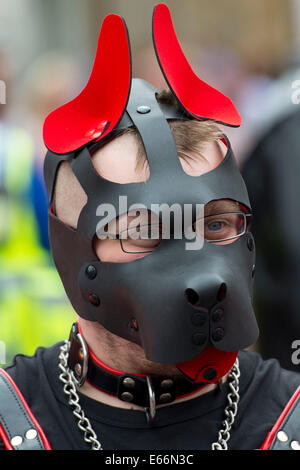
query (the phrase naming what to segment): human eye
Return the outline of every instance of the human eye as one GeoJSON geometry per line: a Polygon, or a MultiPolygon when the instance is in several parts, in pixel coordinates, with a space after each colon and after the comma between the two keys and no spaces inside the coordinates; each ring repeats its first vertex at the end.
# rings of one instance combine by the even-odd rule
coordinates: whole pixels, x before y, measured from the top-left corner
{"type": "Polygon", "coordinates": [[[218,219],[207,222],[205,225],[205,229],[208,231],[213,232],[220,232],[220,231],[225,229],[227,223],[219,219],[218,219]]]}
{"type": "Polygon", "coordinates": [[[232,218],[228,215],[215,215],[209,216],[204,219],[204,238],[208,241],[214,241],[219,240],[233,236],[234,232],[232,218]]]}
{"type": "Polygon", "coordinates": [[[246,226],[246,222],[245,215],[240,212],[234,212],[230,213],[217,214],[206,216],[196,221],[194,225],[195,231],[199,237],[204,237],[205,240],[209,242],[218,242],[227,240],[231,240],[233,241],[239,237],[245,232],[246,226]]]}

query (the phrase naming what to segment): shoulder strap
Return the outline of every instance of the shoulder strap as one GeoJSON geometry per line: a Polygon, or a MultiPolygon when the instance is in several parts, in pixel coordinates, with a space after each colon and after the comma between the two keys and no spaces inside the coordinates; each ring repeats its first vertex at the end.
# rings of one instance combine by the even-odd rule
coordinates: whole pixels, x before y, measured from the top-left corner
{"type": "Polygon", "coordinates": [[[262,445],[261,450],[300,450],[300,385],[289,400],[289,401],[262,445]]]}
{"type": "Polygon", "coordinates": [[[5,370],[0,368],[0,435],[7,450],[51,450],[50,445],[41,427],[35,418],[19,389],[9,374],[5,370]]]}

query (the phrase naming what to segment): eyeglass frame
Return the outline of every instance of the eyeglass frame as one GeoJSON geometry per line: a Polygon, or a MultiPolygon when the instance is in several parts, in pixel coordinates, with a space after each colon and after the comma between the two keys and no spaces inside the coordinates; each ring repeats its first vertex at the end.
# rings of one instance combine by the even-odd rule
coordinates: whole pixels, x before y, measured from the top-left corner
{"type": "MultiPolygon", "coordinates": [[[[203,220],[209,217],[219,216],[220,215],[239,214],[243,215],[244,221],[244,228],[243,232],[235,236],[227,238],[216,240],[209,240],[203,239],[208,243],[217,243],[231,240],[240,238],[248,232],[248,227],[249,223],[247,223],[247,217],[253,218],[251,213],[246,213],[242,211],[238,211],[236,212],[232,211],[230,212],[226,212],[208,215],[200,218],[196,221],[203,219],[203,220]]],[[[138,225],[134,227],[128,227],[125,229],[121,230],[121,232],[117,234],[113,234],[108,232],[103,232],[103,235],[112,236],[114,240],[119,240],[121,248],[124,253],[131,254],[151,253],[156,249],[144,251],[125,251],[123,247],[122,241],[121,234],[129,229],[133,229],[137,227],[144,227],[148,226],[152,227],[156,225],[160,226],[160,224],[144,224],[142,225],[138,225]]],[[[196,222],[192,224],[193,227],[196,222]]],[[[124,239],[127,240],[127,238],[124,239]]]]}

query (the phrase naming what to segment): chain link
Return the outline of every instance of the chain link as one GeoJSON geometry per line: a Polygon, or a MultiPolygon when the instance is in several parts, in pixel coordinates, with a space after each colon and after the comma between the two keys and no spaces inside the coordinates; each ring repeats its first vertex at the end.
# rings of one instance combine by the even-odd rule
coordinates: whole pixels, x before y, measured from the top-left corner
{"type": "Polygon", "coordinates": [[[218,436],[218,440],[211,445],[212,450],[228,450],[228,442],[230,438],[230,432],[235,420],[236,415],[237,415],[239,399],[240,399],[239,392],[239,381],[240,375],[239,362],[237,358],[228,376],[228,381],[229,387],[231,391],[227,396],[228,404],[224,410],[225,418],[222,424],[223,428],[219,431],[218,436]]]}
{"type": "Polygon", "coordinates": [[[73,408],[73,412],[74,416],[78,419],[78,425],[79,429],[83,432],[84,436],[84,441],[92,445],[91,446],[92,450],[103,450],[101,444],[98,440],[96,435],[88,419],[85,415],[79,403],[79,398],[73,378],[71,373],[67,366],[68,355],[69,347],[69,342],[65,341],[60,350],[59,361],[59,367],[62,372],[59,376],[59,378],[64,384],[63,389],[65,393],[69,398],[69,405],[73,408]]]}
{"type": "MultiPolygon", "coordinates": [[[[79,403],[79,398],[74,380],[72,374],[68,368],[67,363],[69,351],[69,341],[66,340],[60,349],[59,360],[59,367],[61,371],[59,378],[64,385],[63,389],[65,394],[69,397],[69,403],[73,410],[73,414],[78,420],[77,425],[84,435],[84,441],[91,444],[91,450],[103,450],[102,446],[88,419],[85,415],[79,403]]],[[[214,450],[228,450],[228,442],[230,438],[230,432],[235,420],[237,413],[240,396],[239,395],[239,382],[240,372],[238,359],[236,359],[235,363],[228,375],[228,383],[231,391],[228,393],[227,398],[228,404],[224,410],[225,418],[222,423],[223,427],[218,434],[218,440],[212,444],[211,449],[214,450]]]]}

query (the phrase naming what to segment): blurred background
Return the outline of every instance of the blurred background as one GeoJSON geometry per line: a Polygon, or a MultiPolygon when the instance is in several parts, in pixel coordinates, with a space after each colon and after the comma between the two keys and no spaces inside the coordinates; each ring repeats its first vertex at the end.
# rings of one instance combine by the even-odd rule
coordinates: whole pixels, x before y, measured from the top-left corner
{"type": "MultiPolygon", "coordinates": [[[[42,174],[45,149],[42,138],[43,121],[49,112],[78,94],[89,77],[102,21],[108,13],[117,13],[125,18],[130,34],[133,62],[133,75],[148,80],[159,88],[166,86],[154,56],[151,27],[153,6],[158,2],[145,0],[1,0],[0,11],[0,363],[9,362],[16,353],[32,354],[38,346],[47,346],[68,336],[71,324],[75,317],[51,260],[47,228],[47,197],[42,174]]],[[[248,186],[255,217],[253,227],[257,248],[257,261],[255,281],[255,307],[261,331],[261,340],[254,346],[265,358],[276,357],[286,369],[300,369],[291,359],[297,339],[300,347],[300,211],[299,207],[300,193],[300,134],[298,130],[300,122],[300,8],[300,0],[209,0],[171,0],[163,2],[170,7],[176,31],[184,51],[194,70],[201,78],[231,97],[242,116],[243,123],[240,129],[224,129],[231,140],[240,167],[248,186]]]]}

